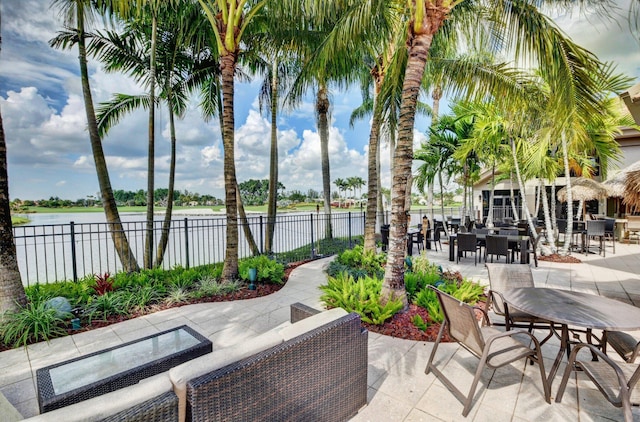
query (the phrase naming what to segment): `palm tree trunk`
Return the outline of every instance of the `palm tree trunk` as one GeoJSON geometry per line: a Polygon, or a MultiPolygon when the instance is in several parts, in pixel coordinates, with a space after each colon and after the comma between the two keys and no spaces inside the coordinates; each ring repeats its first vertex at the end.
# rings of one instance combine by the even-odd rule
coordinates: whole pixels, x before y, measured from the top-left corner
{"type": "Polygon", "coordinates": [[[510,202],[512,210],[513,218],[519,221],[520,217],[517,212],[517,208],[515,204],[515,197],[513,187],[513,173],[511,170],[510,173],[509,183],[510,189],[510,202]]]}
{"type": "Polygon", "coordinates": [[[236,198],[238,206],[238,210],[241,224],[247,241],[249,245],[252,255],[256,256],[260,255],[260,250],[256,243],[248,221],[244,207],[239,188],[236,186],[236,198]]]}
{"type": "Polygon", "coordinates": [[[265,240],[265,250],[267,254],[271,254],[273,249],[273,238],[275,230],[275,223],[277,211],[278,168],[278,151],[277,128],[278,89],[278,60],[274,59],[272,71],[271,94],[271,133],[270,156],[270,170],[267,213],[267,222],[265,240]]]}
{"type": "Polygon", "coordinates": [[[494,225],[493,219],[494,205],[495,182],[495,159],[492,165],[492,171],[491,184],[492,184],[490,192],[489,204],[488,217],[487,215],[486,226],[489,227],[493,227],[494,225]]]}
{"type": "Polygon", "coordinates": [[[317,95],[316,110],[318,117],[318,129],[320,138],[321,150],[321,162],[323,183],[324,199],[325,227],[325,239],[332,239],[331,200],[331,188],[330,171],[328,147],[329,142],[328,125],[328,119],[329,101],[327,88],[325,84],[321,84],[317,95]]]}
{"type": "Polygon", "coordinates": [[[567,209],[567,226],[566,230],[565,241],[561,251],[561,255],[568,255],[572,237],[573,221],[573,206],[572,208],[573,201],[571,188],[570,171],[568,155],[568,148],[566,136],[564,132],[561,136],[562,149],[563,153],[563,159],[566,183],[566,187],[567,193],[566,197],[567,209]]]}
{"type": "Polygon", "coordinates": [[[381,144],[378,136],[378,142],[376,154],[376,165],[377,183],[376,181],[377,189],[377,215],[378,213],[377,222],[380,225],[385,224],[385,216],[384,211],[382,191],[381,178],[381,144]]]}
{"type": "Polygon", "coordinates": [[[547,247],[542,246],[541,249],[544,255],[554,254],[557,253],[556,245],[555,240],[555,234],[554,230],[556,227],[555,223],[555,219],[552,219],[552,213],[549,206],[549,199],[547,195],[545,184],[543,179],[540,179],[540,193],[542,197],[543,212],[545,217],[545,227],[547,235],[547,247]]]}
{"type": "Polygon", "coordinates": [[[171,97],[172,93],[170,91],[167,96],[168,107],[170,128],[171,144],[170,167],[167,204],[163,223],[161,237],[156,252],[156,260],[153,267],[160,267],[162,263],[168,243],[169,234],[171,225],[172,211],[174,200],[175,175],[176,155],[176,136],[173,109],[173,103],[171,97]]]}
{"type": "Polygon", "coordinates": [[[97,125],[90,86],[88,73],[86,47],[84,29],[84,15],[82,2],[77,3],[77,28],[79,35],[78,43],[80,72],[82,89],[91,147],[101,194],[101,199],[108,225],[116,251],[125,272],[133,272],[140,271],[137,262],[126,237],[120,218],[110,182],[108,170],[97,125]]]}
{"type": "MultiPolygon", "coordinates": [[[[404,281],[404,261],[407,244],[407,213],[406,206],[407,183],[410,175],[413,156],[414,123],[417,101],[426,64],[427,56],[434,34],[439,28],[446,17],[446,13],[441,15],[439,9],[434,8],[426,11],[423,21],[419,22],[422,31],[416,33],[410,32],[408,43],[408,59],[403,84],[398,126],[398,138],[393,161],[393,173],[391,197],[392,207],[389,240],[389,250],[381,296],[383,302],[394,299],[400,299],[407,310],[408,305],[404,281]]],[[[414,22],[410,21],[409,25],[412,31],[415,27],[414,22]]]]}
{"type": "Polygon", "coordinates": [[[234,148],[234,76],[237,57],[235,52],[224,55],[220,58],[223,98],[223,130],[225,198],[226,218],[226,245],[225,258],[222,275],[222,281],[232,281],[236,279],[238,272],[238,232],[237,217],[238,213],[236,195],[237,185],[234,148]]]}
{"type": "Polygon", "coordinates": [[[368,157],[368,183],[367,204],[365,220],[364,239],[364,251],[376,251],[375,235],[377,203],[378,197],[378,161],[377,161],[379,146],[380,112],[374,103],[374,110],[370,133],[368,157]]]}
{"type": "Polygon", "coordinates": [[[152,25],[152,34],[150,58],[149,95],[150,101],[148,125],[148,167],[146,221],[146,234],[145,245],[144,268],[151,269],[153,253],[154,205],[154,183],[155,161],[155,80],[157,29],[157,17],[155,12],[153,12],[152,25]]]}
{"type": "Polygon", "coordinates": [[[449,233],[447,225],[444,223],[445,219],[444,204],[444,186],[442,176],[442,170],[438,170],[438,177],[440,189],[440,204],[442,223],[443,228],[445,232],[445,236],[448,237],[449,233]]]}
{"type": "Polygon", "coordinates": [[[27,299],[22,283],[17,260],[16,246],[14,240],[10,209],[8,178],[7,163],[7,154],[6,143],[1,113],[0,114],[0,321],[4,312],[16,310],[21,306],[27,304],[27,299]]]}

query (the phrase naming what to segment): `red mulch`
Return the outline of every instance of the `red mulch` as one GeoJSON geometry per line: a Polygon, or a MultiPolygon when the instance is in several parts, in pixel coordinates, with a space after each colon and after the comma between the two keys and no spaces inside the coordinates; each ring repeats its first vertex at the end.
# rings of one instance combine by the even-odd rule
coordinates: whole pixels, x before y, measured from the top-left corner
{"type": "Polygon", "coordinates": [[[541,261],[553,262],[558,263],[581,263],[583,262],[579,259],[569,255],[563,256],[564,255],[555,254],[551,254],[553,255],[538,256],[538,260],[541,261]]]}
{"type": "MultiPolygon", "coordinates": [[[[369,331],[394,337],[411,340],[432,342],[436,340],[441,325],[433,322],[428,315],[428,312],[423,308],[411,304],[408,311],[404,312],[398,313],[382,325],[375,325],[366,323],[362,323],[369,331]],[[426,331],[421,330],[415,326],[412,320],[415,315],[420,315],[427,325],[426,331]]],[[[448,335],[445,335],[444,341],[449,341],[448,335]]]]}

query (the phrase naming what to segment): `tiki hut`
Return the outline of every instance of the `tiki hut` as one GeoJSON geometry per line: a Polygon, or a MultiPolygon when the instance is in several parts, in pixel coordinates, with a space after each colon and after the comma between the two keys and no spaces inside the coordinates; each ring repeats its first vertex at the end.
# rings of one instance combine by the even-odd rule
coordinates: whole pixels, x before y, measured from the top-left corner
{"type": "MultiPolygon", "coordinates": [[[[607,188],[600,183],[592,179],[590,179],[579,177],[571,181],[571,185],[572,201],[587,201],[597,199],[603,199],[607,197],[607,188]]],[[[567,202],[567,188],[566,186],[557,191],[557,198],[562,202],[567,202]]]]}
{"type": "Polygon", "coordinates": [[[638,170],[631,171],[626,174],[625,181],[624,194],[623,201],[630,209],[630,211],[640,210],[640,169],[636,169],[638,170]]]}
{"type": "Polygon", "coordinates": [[[629,166],[625,167],[616,174],[605,181],[601,183],[607,190],[607,197],[614,197],[623,198],[625,195],[625,180],[628,173],[635,171],[640,171],[640,161],[637,161],[629,166]]]}

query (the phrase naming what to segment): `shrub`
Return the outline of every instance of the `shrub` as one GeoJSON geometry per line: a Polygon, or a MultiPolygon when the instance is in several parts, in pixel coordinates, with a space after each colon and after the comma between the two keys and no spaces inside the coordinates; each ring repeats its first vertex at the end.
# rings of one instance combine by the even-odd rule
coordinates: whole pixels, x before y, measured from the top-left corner
{"type": "Polygon", "coordinates": [[[125,291],[119,291],[115,292],[108,292],[95,298],[88,306],[86,310],[89,320],[100,319],[106,319],[111,316],[122,315],[128,315],[130,312],[130,303],[132,299],[132,293],[125,291]]]}
{"type": "Polygon", "coordinates": [[[61,327],[64,322],[61,316],[58,316],[56,309],[47,307],[43,301],[39,303],[29,303],[24,307],[16,312],[8,312],[3,315],[1,332],[2,336],[2,341],[7,345],[14,347],[25,346],[32,342],[45,341],[58,336],[66,335],[66,331],[61,327]]]}
{"type": "Polygon", "coordinates": [[[437,323],[441,323],[444,317],[440,308],[440,306],[435,292],[429,288],[425,288],[416,295],[414,303],[419,306],[427,310],[430,318],[437,323]]]}
{"type": "Polygon", "coordinates": [[[267,255],[261,255],[253,257],[247,258],[239,261],[239,277],[243,280],[249,281],[249,268],[257,268],[257,277],[256,281],[261,282],[275,284],[282,284],[284,276],[284,267],[282,264],[270,259],[267,255]]]}
{"type": "Polygon", "coordinates": [[[472,305],[476,303],[484,293],[484,287],[475,282],[464,279],[459,285],[452,283],[447,283],[442,286],[441,289],[461,301],[472,305]]]}
{"type": "Polygon", "coordinates": [[[355,312],[359,314],[364,322],[375,324],[381,324],[403,308],[402,300],[389,300],[384,306],[381,302],[380,294],[383,280],[371,277],[366,277],[355,280],[350,276],[342,273],[335,277],[329,277],[327,285],[319,286],[324,293],[320,298],[328,307],[340,307],[344,309],[348,312],[355,312]]]}
{"type": "Polygon", "coordinates": [[[108,292],[112,292],[114,290],[113,281],[110,277],[110,273],[106,272],[102,274],[95,274],[94,279],[95,277],[95,283],[93,286],[95,293],[99,296],[103,295],[108,292]]]}
{"type": "Polygon", "coordinates": [[[222,294],[231,293],[240,290],[242,284],[238,281],[230,282],[220,282],[216,279],[211,277],[204,277],[199,283],[195,292],[194,291],[194,296],[199,298],[202,297],[218,295],[222,294]]]}
{"type": "Polygon", "coordinates": [[[169,291],[167,296],[163,299],[165,304],[172,305],[178,304],[186,302],[190,298],[189,293],[185,290],[179,287],[175,287],[169,291]]]}

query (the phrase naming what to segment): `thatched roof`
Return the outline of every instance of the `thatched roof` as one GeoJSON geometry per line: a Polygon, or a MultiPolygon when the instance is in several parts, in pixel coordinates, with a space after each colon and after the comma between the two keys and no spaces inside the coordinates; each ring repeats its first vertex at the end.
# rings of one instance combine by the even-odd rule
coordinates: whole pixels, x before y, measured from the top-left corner
{"type": "MultiPolygon", "coordinates": [[[[572,200],[575,201],[583,200],[584,201],[596,199],[602,199],[607,197],[607,189],[600,183],[594,180],[580,177],[571,181],[571,186],[572,200]]],[[[567,198],[567,188],[566,186],[557,191],[557,198],[562,202],[566,202],[567,198]]]]}
{"type": "Polygon", "coordinates": [[[625,187],[623,199],[623,203],[630,207],[631,211],[640,209],[640,169],[628,172],[625,179],[625,187]]]}
{"type": "Polygon", "coordinates": [[[625,196],[625,181],[626,177],[629,172],[638,171],[640,170],[640,160],[621,170],[613,176],[601,183],[607,188],[607,197],[621,197],[621,198],[625,196]]]}

